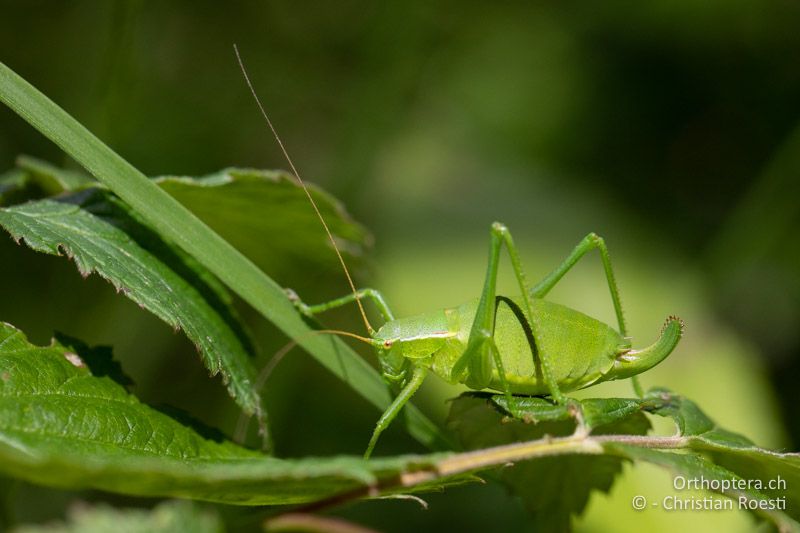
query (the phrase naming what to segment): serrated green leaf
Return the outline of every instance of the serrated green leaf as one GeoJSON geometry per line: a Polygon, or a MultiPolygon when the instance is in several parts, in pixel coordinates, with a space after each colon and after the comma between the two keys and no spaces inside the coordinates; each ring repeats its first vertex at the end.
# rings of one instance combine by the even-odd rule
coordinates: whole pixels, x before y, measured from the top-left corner
{"type": "Polygon", "coordinates": [[[509,467],[500,474],[501,481],[510,487],[513,493],[519,497],[531,516],[535,531],[562,532],[571,532],[571,517],[582,514],[593,491],[608,492],[617,476],[621,471],[623,462],[616,457],[571,455],[536,459],[509,467]]]}
{"type": "Polygon", "coordinates": [[[696,480],[707,480],[711,491],[725,495],[733,500],[731,508],[749,512],[773,523],[783,532],[800,531],[800,525],[796,522],[798,510],[788,499],[785,503],[786,509],[752,509],[748,506],[741,507],[738,498],[744,498],[749,501],[764,502],[763,506],[768,506],[771,498],[774,506],[782,505],[773,498],[786,497],[789,490],[784,490],[776,495],[771,495],[751,487],[746,487],[747,482],[759,478],[743,477],[699,455],[673,452],[634,446],[618,443],[608,443],[603,446],[611,452],[633,460],[643,461],[660,466],[669,470],[675,475],[680,475],[687,479],[696,480]],[[742,484],[728,490],[716,490],[712,482],[721,483],[725,482],[742,484]]]}
{"type": "MultiPolygon", "coordinates": [[[[208,176],[197,178],[168,176],[155,178],[155,182],[266,272],[286,272],[295,264],[306,264],[317,269],[323,267],[337,271],[341,268],[321,224],[302,189],[294,178],[285,172],[235,168],[229,168],[208,176]]],[[[371,244],[371,238],[365,228],[355,222],[336,199],[316,186],[309,184],[308,188],[343,254],[350,260],[364,259],[365,249],[371,244]]]]}
{"type": "Polygon", "coordinates": [[[212,375],[221,374],[231,395],[247,414],[256,414],[263,428],[265,416],[255,384],[254,370],[245,350],[236,334],[195,288],[156,257],[141,247],[125,232],[93,215],[77,205],[49,200],[41,200],[26,204],[0,209],[0,223],[18,242],[23,241],[33,250],[56,255],[66,255],[73,259],[82,275],[86,276],[95,272],[112,283],[116,289],[176,329],[182,329],[197,347],[206,366],[212,375]]]}
{"type": "MultiPolygon", "coordinates": [[[[607,451],[621,458],[654,463],[687,477],[713,479],[740,479],[761,485],[741,493],[749,498],[785,502],[785,510],[775,509],[754,513],[789,531],[794,531],[800,518],[800,454],[778,453],[756,447],[749,439],[720,427],[692,401],[663,389],[653,389],[642,399],[610,398],[577,400],[591,434],[607,451]],[[674,419],[679,431],[676,436],[637,440],[628,437],[645,434],[649,428],[644,412],[674,419]],[[664,451],[654,449],[660,447],[670,448],[664,451]]],[[[503,470],[500,478],[518,495],[532,512],[537,525],[547,530],[568,530],[568,512],[578,513],[585,505],[591,488],[607,489],[621,463],[606,456],[545,458],[503,470]],[[527,465],[538,465],[540,469],[518,474],[527,465]],[[533,479],[542,479],[545,489],[529,481],[533,479]],[[554,494],[553,487],[565,487],[554,494]]],[[[467,393],[452,403],[450,422],[464,445],[495,446],[546,436],[564,436],[575,430],[570,405],[559,406],[546,399],[521,397],[467,393]]]]}
{"type": "Polygon", "coordinates": [[[705,437],[691,439],[690,444],[691,448],[707,455],[715,463],[734,473],[743,479],[752,480],[761,480],[763,485],[760,492],[770,498],[777,498],[784,497],[786,501],[786,514],[800,522],[800,454],[794,453],[778,453],[756,447],[729,446],[705,437]],[[769,486],[768,481],[782,479],[785,486],[769,486]]]}
{"type": "Polygon", "coordinates": [[[79,193],[63,196],[60,201],[70,203],[74,203],[104,221],[122,230],[140,246],[156,257],[170,269],[189,283],[221,317],[230,328],[234,331],[247,352],[253,354],[256,349],[250,333],[247,329],[234,304],[232,296],[225,286],[211,273],[194,259],[179,248],[167,242],[147,225],[130,207],[109,191],[103,188],[91,188],[79,193]]]}
{"type": "Polygon", "coordinates": [[[167,501],[156,505],[152,510],[138,509],[116,509],[104,504],[90,506],[85,504],[73,505],[68,511],[68,522],[52,523],[38,525],[25,525],[14,529],[12,533],[107,533],[111,531],[126,533],[221,533],[226,530],[220,518],[212,509],[204,509],[191,502],[185,501],[167,501]]]}
{"type": "MultiPolygon", "coordinates": [[[[527,397],[513,397],[509,400],[506,396],[466,393],[452,402],[448,423],[457,435],[462,446],[469,450],[549,437],[572,435],[576,425],[571,410],[580,405],[586,422],[595,434],[624,432],[636,435],[644,435],[651,426],[642,413],[642,407],[637,400],[613,399],[593,399],[575,402],[575,406],[557,405],[546,399],[527,397]],[[512,412],[516,419],[505,417],[512,412]]],[[[622,469],[622,461],[618,457],[595,455],[568,455],[531,460],[506,467],[496,474],[497,478],[519,497],[530,513],[537,531],[570,531],[571,516],[578,515],[585,509],[592,491],[597,490],[607,492],[622,469]]]]}
{"type": "Polygon", "coordinates": [[[682,436],[686,437],[687,447],[707,455],[717,464],[725,468],[732,473],[749,480],[760,480],[764,486],[761,492],[771,498],[785,497],[787,502],[787,514],[800,522],[800,453],[777,453],[757,447],[754,443],[745,437],[720,427],[693,402],[686,398],[676,395],[665,389],[655,389],[648,392],[648,396],[660,399],[664,402],[661,408],[654,410],[655,414],[672,418],[676,423],[682,436]],[[785,487],[768,487],[768,481],[779,478],[784,479],[785,487]]]}
{"type": "Polygon", "coordinates": [[[721,428],[698,407],[695,403],[688,399],[662,388],[658,388],[648,391],[647,397],[662,402],[659,407],[651,411],[655,414],[671,418],[675,421],[680,435],[705,439],[727,446],[748,448],[754,446],[753,442],[741,435],[721,428]]]}
{"type": "Polygon", "coordinates": [[[77,356],[61,346],[37,347],[28,342],[22,332],[7,324],[0,323],[0,471],[30,481],[59,487],[80,488],[88,487],[136,495],[182,497],[247,505],[272,505],[305,502],[376,485],[382,480],[395,479],[402,473],[432,467],[438,456],[393,458],[368,461],[353,457],[311,458],[283,461],[229,443],[209,441],[164,414],[141,403],[108,377],[95,377],[77,356]]]}

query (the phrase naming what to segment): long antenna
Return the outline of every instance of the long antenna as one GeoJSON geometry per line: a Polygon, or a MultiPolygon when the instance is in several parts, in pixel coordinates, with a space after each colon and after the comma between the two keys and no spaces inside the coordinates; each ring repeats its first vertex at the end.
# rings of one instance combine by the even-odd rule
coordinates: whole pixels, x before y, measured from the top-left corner
{"type": "Polygon", "coordinates": [[[265,110],[252,84],[245,67],[236,44],[232,44],[241,70],[248,87],[258,106],[261,113],[278,144],[292,171],[294,176],[303,189],[306,195],[322,224],[339,260],[351,289],[366,327],[369,334],[372,335],[375,331],[372,327],[368,319],[363,306],[357,293],[354,283],[340,251],[331,232],[318,207],[296,168],[283,143],[265,110]]]}

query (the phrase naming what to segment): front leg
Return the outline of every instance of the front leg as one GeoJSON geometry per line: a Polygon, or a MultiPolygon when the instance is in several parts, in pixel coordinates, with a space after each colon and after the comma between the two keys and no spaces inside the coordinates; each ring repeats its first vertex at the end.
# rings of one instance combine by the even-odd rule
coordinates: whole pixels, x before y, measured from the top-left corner
{"type": "Polygon", "coordinates": [[[288,298],[301,313],[307,316],[312,317],[320,313],[352,303],[365,298],[370,299],[374,304],[380,313],[384,320],[389,321],[394,320],[394,315],[380,292],[374,289],[369,288],[365,288],[336,299],[316,305],[306,305],[292,289],[285,289],[288,298]]]}
{"type": "Polygon", "coordinates": [[[393,401],[380,418],[377,424],[364,455],[365,460],[369,458],[382,432],[387,428],[409,400],[422,384],[426,376],[428,371],[425,367],[419,366],[414,366],[411,376],[408,382],[393,401]]]}

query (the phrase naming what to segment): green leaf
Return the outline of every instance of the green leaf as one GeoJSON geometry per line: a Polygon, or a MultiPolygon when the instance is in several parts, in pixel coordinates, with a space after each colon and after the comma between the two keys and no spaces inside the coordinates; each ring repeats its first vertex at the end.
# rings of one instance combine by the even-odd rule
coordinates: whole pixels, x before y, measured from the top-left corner
{"type": "Polygon", "coordinates": [[[143,404],[108,377],[95,377],[79,357],[62,346],[36,347],[28,342],[22,332],[7,324],[0,323],[0,471],[30,481],[59,487],[80,488],[88,487],[142,496],[173,496],[249,505],[271,505],[304,502],[329,497],[341,493],[378,486],[382,480],[396,480],[402,473],[431,468],[439,456],[394,458],[368,461],[352,457],[312,458],[293,460],[280,460],[225,442],[210,442],[166,415],[143,404]]]}
{"type": "MultiPolygon", "coordinates": [[[[208,176],[198,178],[169,176],[156,178],[155,182],[266,272],[287,272],[301,263],[318,270],[321,267],[340,273],[341,267],[319,220],[303,190],[292,176],[284,172],[249,169],[229,168],[208,176]]],[[[365,229],[354,221],[336,199],[316,186],[309,184],[308,188],[351,268],[355,260],[362,259],[371,243],[371,237],[365,229]]]]}
{"type": "MultiPolygon", "coordinates": [[[[608,443],[603,446],[610,452],[637,461],[644,461],[670,470],[675,476],[680,475],[689,480],[696,480],[701,483],[705,480],[708,484],[708,490],[727,496],[730,500],[730,508],[749,512],[776,525],[781,532],[800,531],[800,525],[796,521],[798,517],[798,509],[787,496],[792,491],[787,482],[787,488],[772,494],[747,486],[747,483],[760,478],[741,476],[699,455],[673,452],[634,446],[618,443],[608,443]],[[781,505],[775,498],[785,497],[785,510],[767,507],[777,507],[781,505]],[[727,490],[723,490],[723,483],[736,484],[727,490]],[[739,500],[744,498],[744,506],[739,500]],[[759,508],[759,502],[763,507],[759,508]]],[[[799,461],[789,459],[787,463],[797,470],[799,461]]],[[[680,498],[682,493],[678,492],[675,497],[680,498]]],[[[797,493],[796,489],[792,492],[797,493]]]]}
{"type": "Polygon", "coordinates": [[[45,196],[57,195],[66,192],[76,191],[97,183],[87,175],[79,172],[62,169],[42,160],[30,156],[20,155],[16,161],[16,166],[27,174],[27,180],[36,184],[45,196]]]}
{"type": "Polygon", "coordinates": [[[222,533],[225,529],[220,517],[211,509],[203,509],[196,504],[186,501],[167,501],[156,505],[152,510],[136,509],[116,509],[104,504],[92,506],[84,505],[74,505],[68,509],[68,521],[64,523],[50,523],[43,525],[25,525],[14,529],[12,533],[107,533],[112,530],[127,533],[176,533],[181,532],[204,533],[222,533]]]}
{"type": "Polygon", "coordinates": [[[702,453],[733,474],[748,480],[761,480],[763,487],[760,493],[771,498],[786,497],[787,513],[800,522],[800,453],[777,453],[757,447],[753,442],[743,436],[721,428],[692,401],[663,389],[655,389],[648,392],[648,396],[657,398],[664,402],[662,407],[653,412],[674,419],[681,435],[685,437],[687,447],[702,453]],[[769,487],[768,482],[780,478],[784,481],[785,487],[769,487]]]}
{"type": "MultiPolygon", "coordinates": [[[[596,434],[623,432],[640,435],[646,433],[650,426],[641,412],[642,408],[637,400],[612,399],[596,399],[574,402],[572,406],[557,405],[543,398],[513,397],[509,400],[506,396],[466,393],[452,403],[448,421],[463,446],[470,450],[550,437],[572,435],[575,429],[575,422],[571,410],[581,405],[588,424],[596,434]],[[507,413],[513,413],[515,418],[508,418],[507,413]]],[[[531,514],[536,531],[570,531],[571,515],[578,515],[585,509],[592,491],[597,490],[607,492],[622,469],[622,461],[619,457],[596,455],[566,455],[532,460],[506,467],[496,474],[497,478],[522,500],[523,504],[531,514]]]]}
{"type": "Polygon", "coordinates": [[[0,206],[21,203],[28,200],[57,195],[78,190],[98,183],[84,174],[58,168],[44,161],[32,157],[21,155],[16,159],[16,168],[0,176],[0,206]]]}
{"type": "MultiPolygon", "coordinates": [[[[310,334],[311,330],[287,298],[282,288],[260,270],[239,251],[204,224],[186,208],[92,134],[78,122],[4,64],[0,63],[0,99],[35,128],[54,142],[129,205],[152,227],[166,239],[178,245],[264,316],[297,342],[327,368],[383,412],[392,399],[379,374],[340,339],[310,334]]],[[[408,430],[411,435],[430,447],[441,448],[448,446],[447,440],[432,423],[410,404],[405,407],[408,430]]]]}
{"type": "MultiPolygon", "coordinates": [[[[776,507],[782,500],[785,509],[757,509],[742,508],[788,531],[800,530],[796,521],[800,519],[800,454],[778,453],[759,448],[745,437],[721,428],[692,401],[663,389],[653,389],[642,399],[611,398],[587,399],[560,406],[541,398],[513,397],[509,400],[504,395],[466,393],[453,402],[449,421],[464,446],[471,449],[518,444],[522,448],[538,449],[537,454],[545,457],[506,468],[498,476],[523,502],[532,513],[536,524],[544,530],[569,530],[569,513],[579,514],[586,504],[592,489],[608,490],[624,459],[653,463],[690,479],[744,480],[751,487],[727,493],[734,501],[734,508],[739,509],[738,498],[742,496],[765,505],[771,500],[776,507]],[[674,419],[679,431],[677,435],[645,437],[650,425],[642,413],[649,413],[674,419]],[[564,453],[556,437],[563,437],[590,455],[550,456],[564,453]],[[583,437],[575,433],[574,413],[579,406],[589,434],[583,437]],[[600,455],[593,446],[598,445],[606,452],[600,455]],[[551,441],[553,450],[546,451],[551,441]]],[[[475,453],[498,453],[484,450],[475,453]]]]}
{"type": "Polygon", "coordinates": [[[584,427],[589,431],[611,425],[618,429],[626,425],[633,426],[625,433],[640,434],[649,429],[649,425],[641,414],[644,411],[651,411],[664,405],[663,401],[657,398],[639,399],[617,398],[590,398],[579,401],[573,400],[569,403],[562,405],[556,404],[550,399],[536,397],[514,396],[508,399],[505,395],[494,394],[485,397],[493,404],[512,417],[527,423],[533,423],[569,420],[575,421],[576,411],[583,420],[584,427]]]}
{"type": "Polygon", "coordinates": [[[483,398],[510,416],[526,423],[551,422],[574,419],[567,405],[559,405],[548,399],[540,397],[522,396],[515,396],[507,397],[501,394],[468,392],[464,394],[483,398]]]}
{"type": "Polygon", "coordinates": [[[794,519],[800,522],[800,458],[800,454],[794,453],[781,454],[753,446],[749,448],[733,447],[712,443],[706,440],[693,440],[690,448],[703,452],[715,463],[725,468],[729,471],[746,480],[761,480],[762,488],[759,492],[769,498],[784,498],[786,503],[786,513],[794,519]],[[769,481],[781,479],[785,485],[769,485],[769,481]]]}
{"type": "Polygon", "coordinates": [[[580,515],[585,508],[593,491],[608,492],[617,476],[622,470],[622,461],[614,456],[571,455],[531,460],[508,468],[500,474],[500,479],[521,499],[524,506],[531,515],[535,531],[571,532],[571,517],[580,515]]]}
{"type": "Polygon", "coordinates": [[[265,416],[255,384],[254,369],[240,340],[231,328],[194,287],[157,258],[140,246],[123,230],[93,215],[78,205],[50,200],[42,200],[0,210],[0,223],[18,242],[23,241],[33,250],[56,255],[64,254],[73,259],[82,275],[87,276],[94,271],[112,283],[116,289],[176,329],[182,329],[195,344],[211,374],[221,374],[231,395],[247,414],[256,414],[263,428],[265,424],[265,416]]]}
{"type": "Polygon", "coordinates": [[[254,353],[256,349],[249,333],[234,304],[232,296],[225,286],[211,273],[194,259],[179,248],[166,241],[143,221],[131,208],[108,190],[101,188],[92,188],[83,192],[62,197],[61,201],[76,204],[106,222],[122,230],[140,246],[152,254],[191,285],[222,318],[230,328],[234,331],[248,353],[254,353]]]}
{"type": "MultiPolygon", "coordinates": [[[[497,475],[513,488],[537,514],[537,523],[548,531],[567,528],[569,515],[583,508],[592,489],[608,490],[623,459],[651,462],[695,478],[738,480],[734,473],[687,446],[693,437],[653,437],[619,434],[640,412],[597,427],[592,435],[552,436],[463,453],[400,457],[367,461],[350,457],[314,458],[284,460],[268,457],[227,442],[211,442],[171,418],[140,403],[110,378],[93,376],[82,360],[63,346],[35,347],[14,327],[0,323],[0,472],[35,482],[70,488],[93,488],[146,496],[173,496],[247,505],[279,505],[321,500],[342,501],[389,492],[417,492],[471,479],[464,474],[504,465],[497,475]]],[[[465,422],[487,424],[484,432],[498,431],[505,442],[504,428],[516,426],[518,435],[539,435],[565,421],[526,423],[519,421],[499,423],[503,416],[485,397],[466,396],[456,402],[454,410],[463,412],[465,422]]],[[[787,529],[797,525],[786,512],[770,510],[758,514],[787,529]]],[[[773,454],[777,464],[797,473],[798,456],[789,454],[773,454]]],[[[762,502],[766,497],[763,491],[746,488],[737,493],[762,502]]],[[[609,401],[608,411],[618,410],[619,402],[609,401]]],[[[789,484],[787,492],[798,491],[789,484]]]]}
{"type": "MultiPolygon", "coordinates": [[[[299,263],[317,270],[324,268],[341,276],[341,268],[330,242],[305,193],[296,180],[285,172],[235,168],[229,168],[204,177],[168,176],[153,178],[157,184],[265,271],[283,274],[294,272],[299,263]]],[[[27,156],[19,156],[16,168],[0,179],[0,205],[10,205],[32,199],[39,199],[102,185],[80,173],[61,169],[49,163],[27,156]]],[[[355,222],[336,199],[315,185],[308,184],[309,192],[316,202],[349,266],[358,266],[372,242],[371,237],[364,227],[355,222]]]]}
{"type": "Polygon", "coordinates": [[[661,402],[659,407],[651,411],[655,414],[671,418],[675,421],[680,434],[687,437],[692,437],[697,441],[709,441],[731,447],[739,447],[748,448],[754,446],[753,442],[743,436],[721,428],[711,419],[692,401],[663,388],[654,388],[647,392],[647,397],[661,402]]]}

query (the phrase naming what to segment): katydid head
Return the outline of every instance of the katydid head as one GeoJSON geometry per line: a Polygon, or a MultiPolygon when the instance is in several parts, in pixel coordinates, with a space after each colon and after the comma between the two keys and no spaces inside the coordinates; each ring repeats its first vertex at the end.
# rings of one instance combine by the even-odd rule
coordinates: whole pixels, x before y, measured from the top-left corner
{"type": "Polygon", "coordinates": [[[385,339],[376,344],[376,350],[381,373],[382,377],[389,383],[394,383],[401,382],[406,378],[410,360],[404,357],[401,345],[401,341],[397,340],[385,339]]]}
{"type": "Polygon", "coordinates": [[[665,323],[658,340],[650,346],[640,350],[627,350],[618,355],[610,372],[604,376],[604,380],[628,378],[648,370],[664,360],[673,350],[682,336],[684,325],[683,321],[675,316],[669,316],[665,323]]]}
{"type": "Polygon", "coordinates": [[[375,342],[376,352],[382,376],[387,382],[392,383],[400,382],[406,377],[409,364],[409,359],[405,357],[405,343],[396,322],[390,321],[383,325],[373,336],[375,342]]]}
{"type": "Polygon", "coordinates": [[[377,348],[377,353],[383,376],[390,382],[401,380],[406,377],[408,370],[413,362],[428,358],[441,349],[449,338],[456,334],[448,329],[444,311],[438,313],[408,317],[388,321],[372,336],[377,348]]]}

